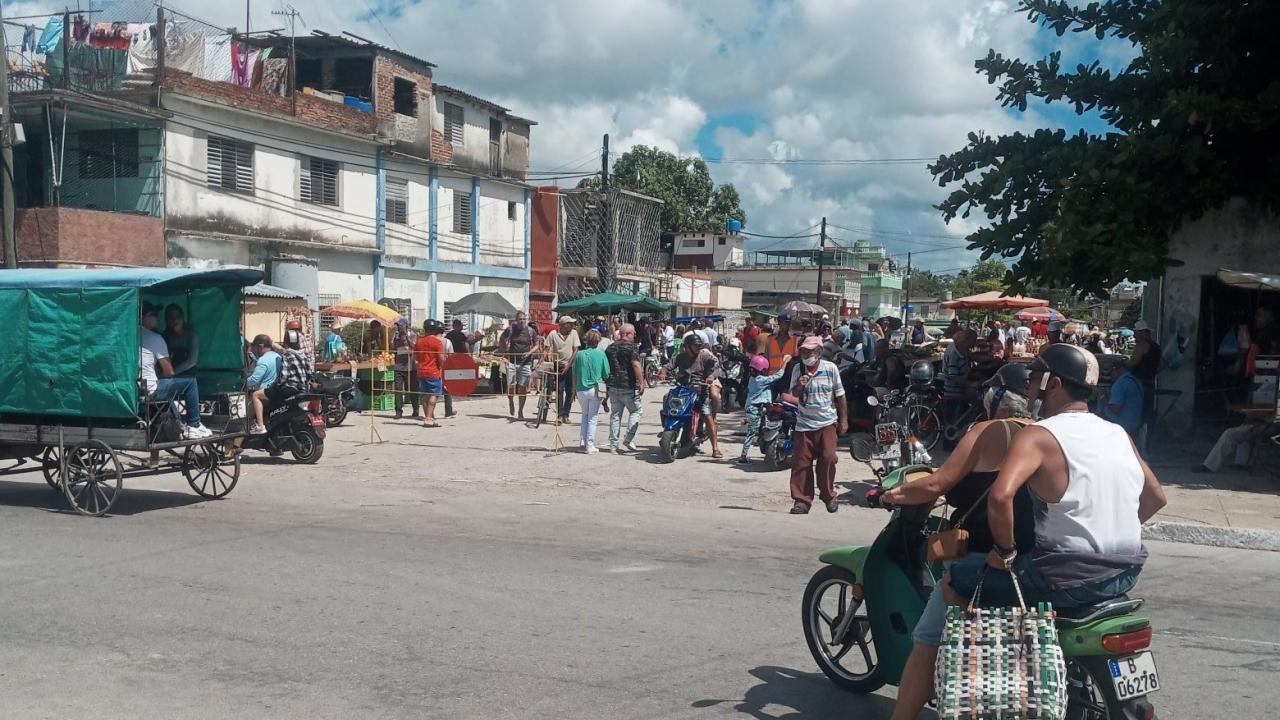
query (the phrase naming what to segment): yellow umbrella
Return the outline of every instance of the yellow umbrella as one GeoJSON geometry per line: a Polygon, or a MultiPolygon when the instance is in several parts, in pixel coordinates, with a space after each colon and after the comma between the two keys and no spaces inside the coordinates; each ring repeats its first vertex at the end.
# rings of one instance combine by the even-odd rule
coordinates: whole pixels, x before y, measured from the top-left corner
{"type": "Polygon", "coordinates": [[[391,308],[366,300],[358,300],[330,306],[324,309],[325,314],[337,317],[356,319],[368,319],[381,321],[385,324],[392,324],[401,319],[401,315],[391,308]]]}

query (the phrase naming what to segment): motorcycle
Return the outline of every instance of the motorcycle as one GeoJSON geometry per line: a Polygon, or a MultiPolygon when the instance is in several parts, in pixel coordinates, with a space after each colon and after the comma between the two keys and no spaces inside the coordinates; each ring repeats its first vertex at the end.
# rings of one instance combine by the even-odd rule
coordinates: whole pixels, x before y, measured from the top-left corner
{"type": "Polygon", "coordinates": [[[764,408],[761,418],[761,426],[759,436],[759,445],[765,457],[776,471],[791,467],[791,460],[794,450],[793,437],[799,405],[786,400],[789,396],[784,396],[780,402],[772,403],[764,408]]]}
{"type": "Polygon", "coordinates": [[[646,387],[655,387],[659,381],[661,372],[661,353],[655,349],[645,356],[644,371],[646,387]]]}
{"type": "Polygon", "coordinates": [[[911,433],[909,422],[910,408],[898,400],[895,392],[886,394],[886,401],[883,406],[875,394],[867,397],[865,401],[873,410],[885,407],[876,415],[878,419],[872,434],[860,433],[852,437],[850,443],[850,452],[853,459],[858,462],[868,464],[881,482],[892,472],[900,467],[918,464],[930,464],[932,459],[924,445],[911,433]],[[896,404],[890,404],[891,398],[896,404]]]}
{"type": "Polygon", "coordinates": [[[317,372],[313,384],[322,406],[324,419],[328,428],[340,426],[346,419],[350,407],[354,402],[355,394],[357,390],[357,382],[349,376],[317,372]]]}
{"type": "Polygon", "coordinates": [[[691,385],[676,385],[663,398],[660,416],[663,429],[659,438],[659,445],[661,456],[664,462],[672,462],[676,459],[683,459],[695,453],[699,445],[708,437],[706,427],[703,421],[702,407],[705,401],[707,388],[705,384],[698,383],[691,385]]]}
{"type": "MultiPolygon", "coordinates": [[[[894,507],[888,522],[870,546],[832,548],[818,558],[825,564],[809,581],[802,599],[802,625],[808,647],[820,668],[836,686],[861,694],[871,693],[887,684],[898,685],[913,644],[911,631],[920,618],[930,590],[940,579],[943,567],[925,563],[927,535],[940,523],[931,505],[894,507]]],[[[1068,719],[1075,720],[1152,720],[1155,711],[1146,697],[1160,687],[1150,643],[1153,632],[1149,618],[1138,613],[1144,601],[1123,596],[1092,605],[1058,612],[1057,625],[1067,668],[1068,719]]],[[[890,472],[882,482],[885,491],[933,472],[927,465],[908,465],[890,472]]],[[[868,503],[878,504],[878,494],[868,493],[868,503]]]]}
{"type": "Polygon", "coordinates": [[[275,457],[289,451],[296,462],[303,464],[314,464],[322,457],[326,432],[326,419],[320,414],[323,400],[322,396],[311,394],[297,394],[277,404],[268,403],[264,410],[266,434],[246,435],[240,449],[265,451],[275,457]]]}
{"type": "Polygon", "coordinates": [[[734,406],[742,407],[745,402],[746,384],[744,376],[745,368],[745,356],[739,353],[731,353],[724,356],[721,361],[722,384],[721,397],[721,409],[726,412],[730,411],[734,406]]]}

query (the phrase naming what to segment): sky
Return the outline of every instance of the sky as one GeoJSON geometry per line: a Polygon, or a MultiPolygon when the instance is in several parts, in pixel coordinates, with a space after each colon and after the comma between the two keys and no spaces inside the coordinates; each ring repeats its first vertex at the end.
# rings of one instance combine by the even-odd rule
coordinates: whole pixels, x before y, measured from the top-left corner
{"type": "MultiPolygon", "coordinates": [[[[531,133],[531,169],[581,171],[598,168],[601,136],[609,132],[615,153],[641,143],[709,159],[809,161],[930,158],[959,149],[973,130],[996,134],[1047,126],[1105,130],[1100,121],[1041,106],[1017,114],[998,106],[995,89],[972,66],[990,50],[1030,60],[1065,44],[1068,59],[1099,57],[1111,65],[1124,64],[1128,50],[1071,34],[1062,39],[1031,24],[1011,0],[522,0],[292,0],[306,27],[335,33],[346,30],[436,63],[435,80],[498,102],[539,123],[531,133]]],[[[826,215],[836,245],[862,240],[887,246],[894,256],[916,251],[915,267],[951,272],[977,259],[962,240],[981,218],[945,224],[935,206],[947,193],[931,179],[925,163],[809,165],[716,162],[710,165],[716,183],[732,182],[740,192],[750,232],[763,235],[807,234],[826,215]]],[[[244,25],[244,3],[166,0],[166,4],[223,26],[244,25]]],[[[252,0],[254,29],[283,27],[284,0],[252,0]]],[[[39,2],[6,3],[6,15],[13,11],[39,2]]],[[[106,3],[136,6],[141,0],[106,3]]],[[[756,240],[757,247],[780,242],[756,240]]]]}

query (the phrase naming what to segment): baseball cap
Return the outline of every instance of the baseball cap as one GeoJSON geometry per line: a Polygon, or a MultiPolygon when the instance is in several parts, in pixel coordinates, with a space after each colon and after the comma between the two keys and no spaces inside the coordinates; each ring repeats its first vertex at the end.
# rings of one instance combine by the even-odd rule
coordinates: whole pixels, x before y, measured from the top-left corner
{"type": "Polygon", "coordinates": [[[1140,320],[1135,323],[1133,328],[1135,332],[1143,331],[1147,331],[1150,329],[1148,323],[1142,320],[1140,320]]]}
{"type": "Polygon", "coordinates": [[[823,348],[823,342],[821,338],[817,336],[810,336],[805,338],[800,347],[805,350],[818,349],[823,348]]]}
{"type": "Polygon", "coordinates": [[[577,321],[571,316],[563,315],[559,317],[557,324],[575,323],[577,321]]]}

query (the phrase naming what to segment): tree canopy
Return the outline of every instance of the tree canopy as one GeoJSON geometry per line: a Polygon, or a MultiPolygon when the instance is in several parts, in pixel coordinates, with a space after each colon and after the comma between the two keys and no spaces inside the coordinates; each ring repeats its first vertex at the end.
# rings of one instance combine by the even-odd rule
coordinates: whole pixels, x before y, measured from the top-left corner
{"type": "Polygon", "coordinates": [[[1065,70],[1060,51],[1032,63],[990,52],[974,66],[999,88],[997,98],[1004,107],[1025,111],[1029,102],[1063,103],[1079,114],[1095,112],[1112,127],[1104,136],[1045,129],[996,137],[971,132],[967,146],[929,166],[940,186],[959,185],[938,207],[947,221],[982,212],[990,223],[967,237],[985,257],[1017,258],[1007,279],[1012,290],[1022,291],[1028,283],[1104,293],[1120,280],[1156,278],[1169,264],[1170,235],[1184,223],[1237,197],[1272,211],[1280,211],[1280,54],[1275,52],[1275,30],[1280,24],[1280,3],[1237,0],[1109,0],[1080,7],[1063,0],[1021,0],[1019,8],[1033,22],[1062,36],[1067,30],[1131,43],[1138,55],[1115,74],[1096,61],[1065,70]]]}
{"type": "MultiPolygon", "coordinates": [[[[612,166],[610,180],[615,186],[657,198],[664,203],[661,216],[663,232],[695,231],[724,232],[729,218],[737,218],[745,227],[747,218],[741,207],[739,194],[732,184],[715,185],[706,163],[700,158],[683,157],[648,146],[636,146],[624,153],[612,166]]],[[[599,180],[594,178],[584,184],[598,186],[599,180]]]]}

